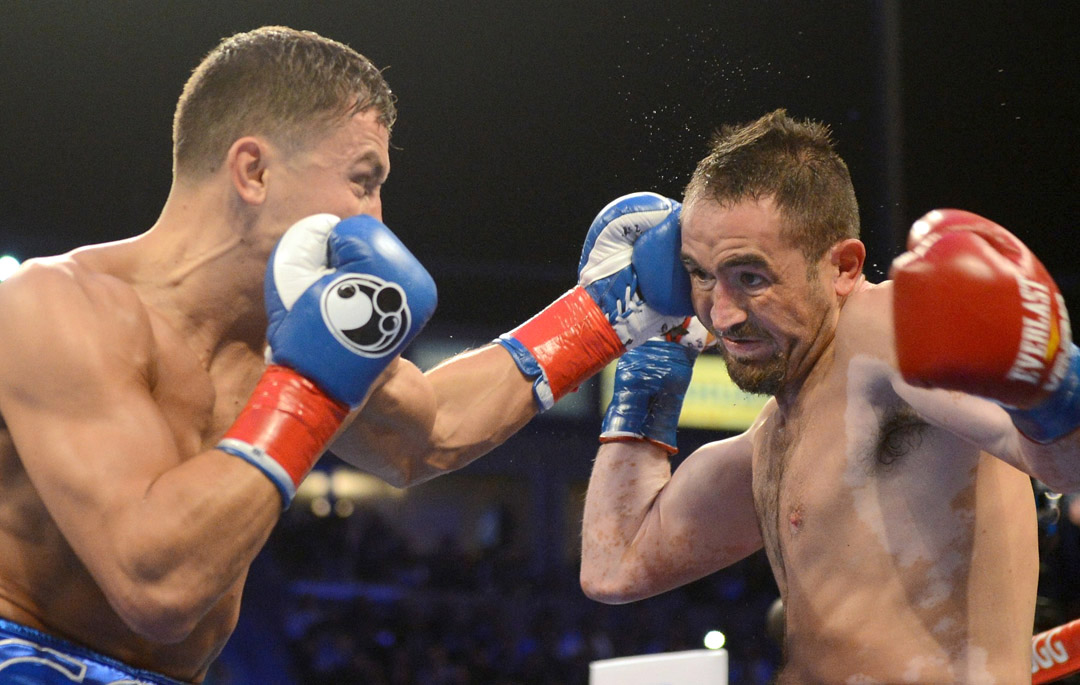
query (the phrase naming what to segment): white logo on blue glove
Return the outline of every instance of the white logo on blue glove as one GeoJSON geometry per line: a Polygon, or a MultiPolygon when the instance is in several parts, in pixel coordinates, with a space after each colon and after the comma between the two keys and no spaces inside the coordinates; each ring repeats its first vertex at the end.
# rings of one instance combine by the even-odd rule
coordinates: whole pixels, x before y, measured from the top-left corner
{"type": "Polygon", "coordinates": [[[410,312],[405,292],[397,283],[389,282],[370,274],[345,273],[334,280],[322,291],[321,308],[323,319],[336,340],[347,349],[361,356],[375,358],[389,354],[404,337],[410,326],[410,312]]]}

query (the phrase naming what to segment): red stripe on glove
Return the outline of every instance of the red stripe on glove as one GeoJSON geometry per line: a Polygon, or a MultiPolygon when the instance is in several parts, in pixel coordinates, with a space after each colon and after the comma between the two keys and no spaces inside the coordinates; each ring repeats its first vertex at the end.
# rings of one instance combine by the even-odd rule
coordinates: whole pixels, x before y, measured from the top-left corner
{"type": "Polygon", "coordinates": [[[313,466],[349,412],[348,406],[329,398],[310,381],[292,370],[278,365],[271,365],[265,371],[245,407],[224,437],[240,440],[263,450],[283,467],[297,487],[313,466]]]}
{"type": "Polygon", "coordinates": [[[511,332],[512,336],[530,350],[544,372],[556,400],[577,388],[579,384],[599,371],[626,350],[604,313],[584,288],[577,286],[556,300],[552,304],[511,332]]]}

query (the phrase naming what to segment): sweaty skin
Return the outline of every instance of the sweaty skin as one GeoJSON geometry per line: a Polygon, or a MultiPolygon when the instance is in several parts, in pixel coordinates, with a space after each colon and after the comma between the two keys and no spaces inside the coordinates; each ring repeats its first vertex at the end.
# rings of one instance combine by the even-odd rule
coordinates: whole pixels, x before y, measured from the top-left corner
{"type": "Polygon", "coordinates": [[[989,402],[961,394],[909,387],[896,370],[892,331],[891,284],[869,285],[861,276],[863,250],[857,240],[841,242],[809,272],[800,253],[780,239],[776,209],[769,198],[723,207],[703,200],[683,210],[683,241],[698,315],[749,377],[777,353],[782,353],[783,382],[747,433],[699,448],[673,472],[663,451],[647,443],[610,443],[599,449],[586,500],[581,581],[586,594],[605,602],[623,602],[648,597],[712,573],[764,546],[784,602],[786,617],[781,683],[1018,683],[1030,680],[1030,643],[1038,569],[1037,530],[1029,476],[1020,470],[1037,450],[1024,448],[1005,412],[989,402]]]}
{"type": "Polygon", "coordinates": [[[201,360],[172,318],[141,302],[136,289],[113,274],[117,248],[100,248],[30,266],[18,285],[23,293],[33,289],[38,316],[51,322],[64,321],[78,333],[78,341],[61,332],[43,340],[44,330],[24,330],[14,342],[36,345],[36,355],[55,360],[34,373],[39,392],[22,402],[7,392],[1,405],[6,423],[0,427],[0,550],[0,616],[80,644],[135,666],[190,681],[200,678],[235,626],[247,564],[204,539],[201,526],[222,516],[217,535],[253,556],[278,518],[268,480],[236,459],[216,458],[200,484],[176,481],[185,464],[207,468],[210,450],[238,413],[264,368],[259,351],[234,343],[201,360]],[[192,628],[183,636],[159,635],[130,617],[137,591],[169,593],[205,578],[214,595],[190,600],[202,603],[192,628]],[[182,553],[204,567],[178,568],[182,553]],[[210,500],[227,497],[233,505],[223,510],[210,500]],[[158,506],[185,514],[176,521],[158,506]],[[62,360],[78,351],[84,356],[71,364],[62,360]],[[187,501],[173,509],[173,498],[187,501]],[[19,455],[12,440],[24,447],[19,455]],[[167,498],[150,495],[155,489],[167,498]]]}
{"type": "Polygon", "coordinates": [[[246,570],[281,514],[271,480],[242,460],[212,449],[240,411],[264,369],[265,328],[262,291],[265,262],[281,234],[297,219],[319,212],[381,215],[380,187],[389,169],[387,130],[370,109],[352,116],[305,150],[289,154],[258,135],[240,138],[230,147],[224,165],[205,179],[176,178],[158,222],[146,233],[127,240],[81,248],[62,256],[30,261],[22,271],[0,285],[0,308],[5,322],[0,347],[0,616],[80,644],[134,666],[188,681],[200,681],[236,624],[246,570]]]}
{"type": "Polygon", "coordinates": [[[865,324],[892,301],[884,285],[851,296],[840,319],[831,359],[803,387],[799,400],[784,418],[772,402],[754,435],[754,496],[768,556],[786,606],[785,667],[780,682],[921,683],[1016,683],[1030,677],[1030,638],[1038,571],[1038,557],[1034,508],[1028,476],[955,435],[926,422],[893,389],[902,380],[875,352],[873,331],[865,324]],[[802,523],[796,530],[786,519],[797,510],[802,523]]]}
{"type": "MultiPolygon", "coordinates": [[[[280,497],[270,480],[247,462],[213,448],[240,412],[264,369],[266,316],[263,310],[263,273],[272,248],[289,225],[314,213],[382,218],[381,187],[389,172],[389,134],[375,110],[364,110],[332,129],[309,148],[290,153],[255,135],[234,141],[222,167],[205,180],[176,179],[158,223],[141,236],[33,261],[0,288],[0,504],[0,617],[76,642],[128,664],[186,681],[201,681],[236,625],[247,569],[281,515],[280,497]]],[[[536,413],[531,386],[502,347],[492,345],[458,357],[424,374],[406,360],[396,359],[377,380],[367,404],[351,416],[330,447],[337,455],[398,485],[410,485],[462,466],[501,442],[536,413]]]]}

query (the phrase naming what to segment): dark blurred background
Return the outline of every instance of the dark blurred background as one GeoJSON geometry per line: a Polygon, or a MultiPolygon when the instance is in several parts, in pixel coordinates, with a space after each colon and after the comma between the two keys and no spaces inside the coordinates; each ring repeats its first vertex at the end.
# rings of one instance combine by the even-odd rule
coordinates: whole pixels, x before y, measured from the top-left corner
{"type": "MultiPolygon", "coordinates": [[[[799,2],[775,0],[644,2],[473,0],[440,3],[417,0],[298,2],[0,0],[0,253],[23,259],[141,233],[153,223],[170,187],[171,113],[186,77],[204,54],[226,35],[270,23],[310,29],[350,44],[382,67],[399,100],[390,179],[384,190],[384,218],[439,282],[440,309],[409,355],[425,366],[468,346],[479,345],[531,315],[572,284],[583,232],[597,210],[619,194],[646,189],[677,196],[719,124],[747,121],[777,107],[831,124],[860,196],[869,277],[880,281],[912,221],[936,206],[962,207],[1008,226],[1037,251],[1076,309],[1080,288],[1074,223],[1080,215],[1077,48],[1080,8],[1076,2],[996,3],[881,0],[799,2]]],[[[563,410],[538,419],[500,449],[461,472],[402,493],[362,477],[328,456],[254,568],[241,626],[211,678],[217,683],[581,683],[593,658],[700,647],[706,630],[724,631],[732,661],[732,683],[766,682],[776,665],[777,647],[765,632],[765,614],[776,594],[764,560],[758,557],[661,598],[608,608],[585,600],[575,584],[580,509],[603,401],[589,384],[563,410]]],[[[1066,518],[1044,525],[1044,620],[1077,616],[1076,528],[1066,518]]],[[[690,430],[680,438],[684,452],[724,433],[690,430]]]]}

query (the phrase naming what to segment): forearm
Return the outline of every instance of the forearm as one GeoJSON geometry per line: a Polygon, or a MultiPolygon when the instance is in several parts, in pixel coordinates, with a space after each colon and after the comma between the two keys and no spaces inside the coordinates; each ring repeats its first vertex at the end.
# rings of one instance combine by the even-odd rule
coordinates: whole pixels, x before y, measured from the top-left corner
{"type": "Polygon", "coordinates": [[[1080,492],[1080,430],[1046,445],[1033,442],[1024,438],[1020,438],[1025,462],[1028,467],[1024,470],[1058,493],[1069,493],[1080,492]]]}
{"type": "Polygon", "coordinates": [[[532,382],[522,375],[506,351],[500,346],[492,345],[451,358],[424,374],[404,359],[374,392],[352,424],[336,439],[330,449],[342,459],[399,487],[414,485],[466,465],[502,443],[535,416],[537,409],[532,394],[532,382]]]}
{"type": "Polygon", "coordinates": [[[135,632],[156,641],[171,642],[185,638],[221,597],[241,584],[250,565],[277,522],[281,512],[281,500],[276,488],[263,474],[243,461],[214,449],[198,455],[161,474],[143,489],[136,489],[125,507],[115,509],[117,515],[106,519],[102,530],[87,532],[114,541],[106,559],[88,560],[113,606],[135,632]]]}
{"type": "Polygon", "coordinates": [[[612,603],[631,601],[654,594],[667,584],[664,579],[655,577],[649,570],[650,552],[650,527],[654,526],[659,505],[658,497],[672,477],[667,453],[661,446],[642,440],[607,443],[601,446],[594,463],[585,500],[582,536],[581,586],[587,595],[597,600],[612,603]]]}

